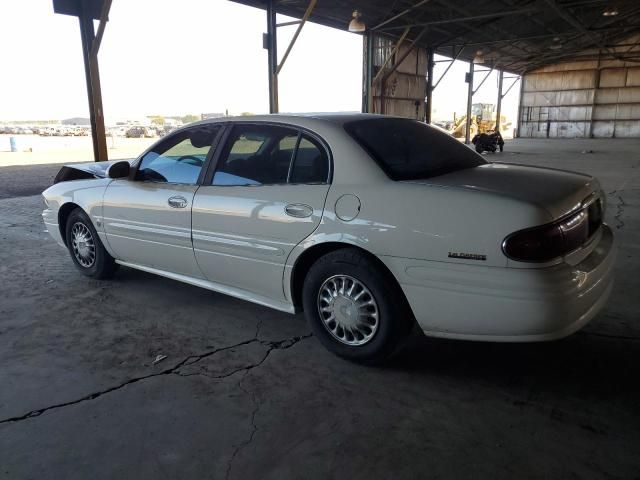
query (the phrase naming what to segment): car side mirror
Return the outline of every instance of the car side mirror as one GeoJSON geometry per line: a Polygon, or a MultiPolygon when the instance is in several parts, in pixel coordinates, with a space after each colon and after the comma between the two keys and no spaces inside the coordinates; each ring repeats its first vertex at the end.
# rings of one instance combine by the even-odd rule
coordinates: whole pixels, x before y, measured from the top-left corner
{"type": "Polygon", "coordinates": [[[129,176],[131,169],[131,164],[127,161],[119,161],[109,166],[107,173],[107,177],[113,179],[125,178],[129,176]]]}

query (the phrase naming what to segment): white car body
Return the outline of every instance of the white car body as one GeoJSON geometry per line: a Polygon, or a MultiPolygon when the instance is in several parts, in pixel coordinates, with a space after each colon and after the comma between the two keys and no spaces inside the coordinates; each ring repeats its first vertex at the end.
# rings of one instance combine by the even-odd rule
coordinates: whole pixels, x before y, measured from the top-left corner
{"type": "Polygon", "coordinates": [[[65,245],[59,220],[71,206],[79,206],[88,214],[105,248],[120,264],[234,296],[293,314],[299,307],[299,267],[307,256],[345,244],[364,250],[384,264],[402,290],[421,329],[430,336],[487,341],[540,341],[565,337],[583,326],[602,308],[612,288],[615,251],[612,231],[603,223],[589,241],[567,254],[544,263],[519,262],[506,257],[501,245],[512,232],[552,222],[584,207],[586,201],[605,201],[597,179],[586,175],[550,169],[493,163],[423,180],[392,181],[343,127],[346,122],[372,116],[277,116],[211,119],[197,124],[271,123],[302,128],[326,142],[332,158],[332,179],[328,184],[236,186],[189,185],[134,181],[129,179],[93,178],[59,182],[42,193],[48,206],[42,214],[49,233],[61,245],[65,245]],[[179,211],[167,205],[167,199],[180,196],[189,204],[179,211]]]}

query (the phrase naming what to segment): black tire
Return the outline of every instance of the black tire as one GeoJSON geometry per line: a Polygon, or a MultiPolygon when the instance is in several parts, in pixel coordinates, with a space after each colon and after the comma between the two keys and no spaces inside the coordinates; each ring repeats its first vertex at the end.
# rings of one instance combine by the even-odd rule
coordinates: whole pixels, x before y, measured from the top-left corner
{"type": "Polygon", "coordinates": [[[395,280],[369,256],[357,249],[346,248],[331,252],[318,259],[310,269],[304,281],[302,296],[305,315],[314,334],[327,349],[339,356],[359,363],[376,364],[383,362],[399,350],[410,333],[415,321],[405,298],[395,280]],[[373,306],[367,306],[365,312],[349,299],[340,295],[334,297],[330,304],[320,298],[321,290],[326,293],[330,285],[340,285],[341,278],[346,284],[343,290],[348,291],[353,283],[355,289],[352,296],[356,296],[361,284],[365,301],[369,294],[374,302],[373,306]],[[321,313],[320,308],[329,308],[337,312],[338,297],[342,297],[341,316],[348,322],[353,322],[357,312],[356,328],[352,330],[342,329],[343,339],[340,339],[340,325],[329,320],[334,313],[321,313]],[[374,317],[368,319],[369,309],[377,310],[377,323],[373,327],[374,317]],[[361,345],[345,344],[349,342],[366,341],[361,345]],[[353,334],[362,335],[362,339],[353,334]],[[368,334],[367,328],[373,332],[368,334]],[[365,341],[367,335],[371,336],[365,341]]]}
{"type": "Polygon", "coordinates": [[[105,249],[88,215],[81,208],[77,208],[69,214],[65,230],[66,243],[73,262],[83,275],[96,279],[104,279],[112,277],[117,268],[114,258],[105,249]],[[78,238],[86,238],[86,242],[74,242],[74,234],[78,238]]]}
{"type": "Polygon", "coordinates": [[[480,144],[479,141],[475,146],[475,148],[476,152],[481,154],[483,152],[483,148],[480,144]]]}

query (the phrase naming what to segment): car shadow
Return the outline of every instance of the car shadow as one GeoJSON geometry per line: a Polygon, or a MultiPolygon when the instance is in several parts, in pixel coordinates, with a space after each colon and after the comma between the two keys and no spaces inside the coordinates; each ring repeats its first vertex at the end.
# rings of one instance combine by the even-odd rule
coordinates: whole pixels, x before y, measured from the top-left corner
{"type": "Polygon", "coordinates": [[[637,386],[637,380],[640,376],[640,339],[632,337],[618,337],[582,330],[567,338],[551,342],[529,343],[508,343],[476,342],[430,338],[419,332],[414,332],[404,348],[387,364],[386,368],[421,375],[432,375],[452,377],[459,381],[481,381],[493,386],[514,387],[535,385],[536,389],[567,394],[615,397],[638,404],[640,400],[640,390],[637,386]]]}

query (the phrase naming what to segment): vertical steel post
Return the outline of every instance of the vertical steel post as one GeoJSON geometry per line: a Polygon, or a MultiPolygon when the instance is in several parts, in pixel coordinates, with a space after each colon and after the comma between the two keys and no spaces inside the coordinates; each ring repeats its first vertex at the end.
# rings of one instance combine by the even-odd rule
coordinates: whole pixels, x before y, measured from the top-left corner
{"type": "Polygon", "coordinates": [[[95,36],[93,20],[89,14],[83,11],[79,17],[80,28],[88,98],[94,157],[94,161],[104,161],[108,160],[107,148],[99,73],[97,56],[92,55],[92,48],[95,36]]]}
{"type": "Polygon", "coordinates": [[[470,144],[470,133],[472,121],[471,116],[472,107],[473,91],[474,64],[471,60],[469,68],[469,71],[466,79],[468,83],[468,88],[467,101],[465,134],[465,144],[470,144]]]}
{"type": "Polygon", "coordinates": [[[504,71],[500,69],[498,80],[498,94],[496,112],[496,120],[495,129],[500,131],[501,127],[501,111],[503,95],[502,93],[503,87],[503,83],[504,71]]]}
{"type": "Polygon", "coordinates": [[[362,88],[362,113],[366,113],[371,112],[371,92],[373,77],[373,48],[372,35],[371,31],[367,31],[363,36],[363,65],[362,88]]]}
{"type": "MultiPolygon", "coordinates": [[[[588,134],[589,138],[594,138],[594,115],[596,107],[596,98],[598,91],[600,87],[601,77],[601,58],[602,52],[600,49],[598,53],[598,57],[597,68],[595,74],[595,81],[592,100],[591,105],[591,111],[589,123],[589,132],[588,134]]],[[[614,133],[615,131],[615,119],[614,121],[614,133]]]]}
{"type": "Polygon", "coordinates": [[[431,48],[428,49],[427,59],[428,63],[427,68],[427,85],[426,98],[425,119],[426,123],[430,124],[432,120],[432,102],[433,86],[434,58],[434,50],[431,48]]]}
{"type": "Polygon", "coordinates": [[[523,102],[525,75],[520,75],[520,90],[518,108],[518,116],[516,124],[516,133],[515,138],[521,138],[522,136],[521,130],[522,124],[523,102]]]}
{"type": "Polygon", "coordinates": [[[278,66],[277,59],[277,38],[276,13],[273,0],[269,0],[267,4],[267,39],[269,86],[269,109],[270,113],[278,113],[279,109],[278,100],[278,85],[277,70],[278,66]]]}
{"type": "Polygon", "coordinates": [[[364,91],[365,113],[372,113],[374,109],[373,102],[373,86],[374,40],[374,35],[369,29],[364,36],[365,42],[365,76],[364,91]]]}

